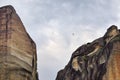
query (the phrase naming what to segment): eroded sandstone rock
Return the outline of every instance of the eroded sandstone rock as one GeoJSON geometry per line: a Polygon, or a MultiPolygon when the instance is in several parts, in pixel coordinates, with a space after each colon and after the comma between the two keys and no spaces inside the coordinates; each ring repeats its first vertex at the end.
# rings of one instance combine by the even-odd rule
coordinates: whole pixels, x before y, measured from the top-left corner
{"type": "Polygon", "coordinates": [[[59,71],[57,76],[56,79],[57,80],[119,80],[120,78],[120,32],[116,25],[112,25],[107,31],[105,35],[102,37],[93,41],[93,42],[85,44],[81,46],[74,52],[73,53],[71,58],[69,62],[64,69],[59,71]]]}
{"type": "Polygon", "coordinates": [[[28,34],[25,29],[24,26],[19,17],[16,13],[15,9],[11,6],[9,5],[0,8],[0,80],[38,80],[37,73],[37,59],[36,50],[36,46],[34,42],[28,34]]]}

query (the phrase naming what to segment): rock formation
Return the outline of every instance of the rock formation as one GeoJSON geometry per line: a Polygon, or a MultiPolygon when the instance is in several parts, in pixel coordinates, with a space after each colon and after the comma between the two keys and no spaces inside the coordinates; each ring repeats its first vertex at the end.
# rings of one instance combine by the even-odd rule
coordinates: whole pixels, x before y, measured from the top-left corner
{"type": "Polygon", "coordinates": [[[36,46],[34,42],[28,34],[25,29],[24,26],[19,17],[16,13],[15,9],[11,6],[9,5],[0,8],[0,80],[38,80],[37,73],[37,59],[36,50],[36,46]]]}
{"type": "Polygon", "coordinates": [[[64,69],[59,71],[57,75],[56,80],[120,80],[120,30],[116,27],[118,26],[112,25],[107,31],[103,37],[97,39],[90,43],[85,44],[81,46],[74,52],[73,53],[71,58],[69,62],[64,69]]]}

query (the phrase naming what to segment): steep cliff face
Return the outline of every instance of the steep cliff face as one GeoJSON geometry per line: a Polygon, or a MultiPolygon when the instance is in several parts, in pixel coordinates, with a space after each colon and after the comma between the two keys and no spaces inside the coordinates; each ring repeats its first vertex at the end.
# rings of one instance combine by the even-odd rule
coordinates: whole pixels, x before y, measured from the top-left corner
{"type": "Polygon", "coordinates": [[[97,39],[90,43],[85,44],[81,46],[74,52],[73,53],[71,58],[69,62],[64,69],[59,71],[57,76],[56,79],[57,80],[120,80],[120,32],[116,25],[112,25],[107,31],[103,37],[97,39]]]}
{"type": "Polygon", "coordinates": [[[8,5],[10,6],[5,6],[0,8],[0,80],[38,80],[37,73],[37,59],[36,50],[36,46],[34,42],[30,37],[26,31],[23,24],[22,23],[19,17],[16,13],[15,9],[12,6],[8,5]]]}

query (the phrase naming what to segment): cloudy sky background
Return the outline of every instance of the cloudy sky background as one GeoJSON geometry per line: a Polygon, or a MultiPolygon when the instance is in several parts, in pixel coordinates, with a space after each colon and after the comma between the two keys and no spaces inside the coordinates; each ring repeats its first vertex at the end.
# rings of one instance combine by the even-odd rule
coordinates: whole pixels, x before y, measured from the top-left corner
{"type": "Polygon", "coordinates": [[[37,47],[38,63],[38,68],[39,76],[40,80],[55,80],[57,73],[60,69],[63,69],[70,59],[72,52],[81,45],[90,42],[99,37],[103,36],[109,26],[113,24],[120,26],[120,0],[1,0],[0,2],[0,6],[9,5],[13,5],[24,24],[27,31],[36,43],[37,47]]]}

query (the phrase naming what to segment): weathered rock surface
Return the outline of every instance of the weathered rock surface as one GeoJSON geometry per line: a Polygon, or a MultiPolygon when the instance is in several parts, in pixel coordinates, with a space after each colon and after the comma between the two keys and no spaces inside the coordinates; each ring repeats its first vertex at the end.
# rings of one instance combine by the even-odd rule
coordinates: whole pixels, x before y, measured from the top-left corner
{"type": "Polygon", "coordinates": [[[64,69],[59,71],[57,76],[56,79],[57,80],[120,80],[120,30],[116,27],[118,26],[112,25],[107,31],[105,35],[102,37],[97,39],[90,43],[85,44],[81,46],[74,52],[73,53],[71,58],[69,62],[64,69]]]}
{"type": "Polygon", "coordinates": [[[34,42],[30,37],[26,31],[23,24],[20,19],[18,15],[17,15],[15,10],[12,6],[8,5],[0,8],[0,80],[38,80],[37,73],[37,59],[36,50],[36,46],[34,42]]]}

